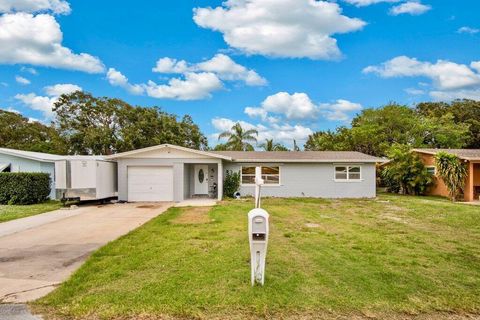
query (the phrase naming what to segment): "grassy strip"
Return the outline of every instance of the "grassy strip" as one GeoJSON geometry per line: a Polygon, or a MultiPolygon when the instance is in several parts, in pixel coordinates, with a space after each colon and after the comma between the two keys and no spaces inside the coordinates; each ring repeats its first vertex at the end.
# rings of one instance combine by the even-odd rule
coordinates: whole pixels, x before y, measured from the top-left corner
{"type": "Polygon", "coordinates": [[[395,314],[480,312],[480,207],[457,204],[434,198],[382,195],[376,200],[272,199],[263,200],[263,206],[271,213],[271,234],[267,263],[266,283],[264,287],[251,287],[249,281],[249,256],[246,214],[252,207],[251,201],[227,201],[207,211],[194,208],[173,208],[140,228],[100,249],[65,283],[52,293],[34,304],[57,315],[90,318],[153,318],[166,316],[211,318],[276,317],[309,317],[322,314],[390,314],[393,320],[395,314]]]}
{"type": "Polygon", "coordinates": [[[28,205],[0,205],[0,223],[12,220],[26,217],[43,213],[55,210],[61,208],[61,203],[57,201],[49,201],[40,204],[28,205]]]}

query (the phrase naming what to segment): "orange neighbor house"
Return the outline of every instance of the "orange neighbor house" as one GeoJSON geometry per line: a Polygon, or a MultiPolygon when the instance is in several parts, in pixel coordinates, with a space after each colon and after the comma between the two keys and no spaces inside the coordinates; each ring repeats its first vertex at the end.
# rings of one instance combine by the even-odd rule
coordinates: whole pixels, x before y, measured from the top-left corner
{"type": "Polygon", "coordinates": [[[480,201],[480,149],[414,149],[411,151],[418,154],[429,171],[436,177],[434,185],[427,191],[427,195],[435,195],[447,197],[449,196],[448,190],[442,179],[436,175],[435,156],[438,152],[445,152],[456,155],[463,161],[464,161],[467,167],[467,174],[464,191],[464,200],[468,202],[480,201]]]}

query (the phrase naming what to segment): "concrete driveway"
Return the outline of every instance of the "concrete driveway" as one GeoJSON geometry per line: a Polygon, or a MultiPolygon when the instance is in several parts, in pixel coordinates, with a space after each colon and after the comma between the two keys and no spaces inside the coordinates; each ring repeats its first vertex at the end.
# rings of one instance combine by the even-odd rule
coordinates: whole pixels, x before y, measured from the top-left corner
{"type": "Polygon", "coordinates": [[[0,301],[17,303],[31,301],[43,296],[50,292],[60,283],[68,278],[87,258],[96,249],[136,228],[160,214],[170,207],[173,203],[130,203],[128,204],[113,204],[98,206],[84,206],[71,210],[60,210],[8,222],[0,223],[0,301]]]}

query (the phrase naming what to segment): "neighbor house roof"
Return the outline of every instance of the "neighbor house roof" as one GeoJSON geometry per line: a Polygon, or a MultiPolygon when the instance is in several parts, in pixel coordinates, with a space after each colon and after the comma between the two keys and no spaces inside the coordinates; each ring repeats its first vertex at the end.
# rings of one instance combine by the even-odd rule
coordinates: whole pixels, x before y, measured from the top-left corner
{"type": "Polygon", "coordinates": [[[105,158],[102,156],[97,156],[79,155],[67,156],[50,154],[37,152],[19,150],[6,148],[0,148],[0,154],[5,154],[18,157],[45,162],[53,162],[63,160],[102,160],[105,158]]]}
{"type": "Polygon", "coordinates": [[[380,158],[371,156],[363,153],[351,151],[269,151],[254,151],[250,152],[244,151],[214,151],[213,153],[229,157],[236,162],[324,162],[328,163],[332,162],[341,163],[353,163],[357,162],[368,163],[377,163],[384,162],[387,160],[380,158]]]}
{"type": "Polygon", "coordinates": [[[440,152],[444,152],[456,155],[457,156],[461,159],[465,160],[469,160],[480,161],[480,149],[436,149],[420,148],[419,148],[411,150],[416,152],[434,155],[440,152]]]}

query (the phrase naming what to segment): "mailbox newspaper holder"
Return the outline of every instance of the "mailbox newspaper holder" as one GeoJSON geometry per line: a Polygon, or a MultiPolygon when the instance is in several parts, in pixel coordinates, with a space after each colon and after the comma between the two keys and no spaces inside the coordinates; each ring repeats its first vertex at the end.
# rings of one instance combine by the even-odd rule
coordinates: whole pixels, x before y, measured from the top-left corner
{"type": "Polygon", "coordinates": [[[255,204],[256,208],[251,210],[248,214],[248,228],[251,258],[251,281],[252,287],[256,283],[263,285],[265,276],[265,264],[269,233],[269,216],[268,212],[260,208],[260,190],[262,183],[260,167],[256,167],[256,177],[255,182],[256,186],[255,195],[255,204]]]}

